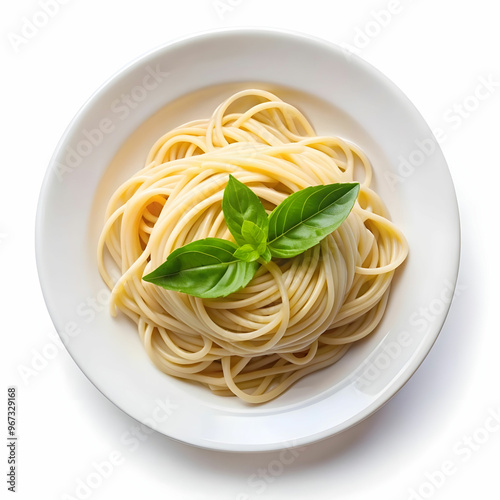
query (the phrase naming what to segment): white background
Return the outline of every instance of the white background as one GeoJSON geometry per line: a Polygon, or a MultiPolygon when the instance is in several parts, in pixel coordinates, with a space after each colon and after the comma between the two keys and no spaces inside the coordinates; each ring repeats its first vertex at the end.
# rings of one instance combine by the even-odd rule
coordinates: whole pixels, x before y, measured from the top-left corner
{"type": "MultiPolygon", "coordinates": [[[[500,498],[498,475],[500,459],[500,344],[498,322],[498,194],[495,183],[499,167],[500,113],[500,30],[494,1],[362,0],[351,2],[336,0],[144,0],[138,1],[48,0],[50,17],[43,15],[42,1],[22,0],[4,6],[1,23],[2,87],[0,193],[0,293],[2,336],[2,415],[6,414],[7,386],[18,386],[18,458],[17,499],[121,498],[228,499],[234,500],[307,498],[392,500],[500,498]],[[387,405],[366,421],[340,435],[290,453],[232,454],[196,449],[157,434],[141,435],[134,441],[130,439],[137,424],[101,395],[87,380],[57,340],[40,291],[34,256],[34,223],[39,190],[49,159],[67,124],[93,91],[130,60],[175,38],[208,29],[232,26],[267,26],[301,31],[345,46],[378,68],[397,84],[416,105],[433,130],[440,129],[441,142],[456,188],[462,223],[462,254],[458,293],[437,343],[412,379],[387,405]],[[36,20],[40,26],[30,30],[25,24],[36,20]]],[[[7,447],[1,447],[2,490],[6,492],[7,447]]]]}

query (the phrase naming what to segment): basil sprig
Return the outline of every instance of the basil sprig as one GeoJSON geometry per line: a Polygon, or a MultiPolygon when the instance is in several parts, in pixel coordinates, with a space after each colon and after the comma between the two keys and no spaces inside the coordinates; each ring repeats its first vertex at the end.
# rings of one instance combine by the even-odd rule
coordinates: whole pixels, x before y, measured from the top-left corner
{"type": "Polygon", "coordinates": [[[270,261],[272,257],[279,258],[289,258],[299,255],[315,245],[340,226],[349,214],[357,198],[359,190],[359,183],[341,183],[308,187],[289,196],[268,215],[258,197],[252,190],[230,175],[222,200],[222,208],[226,224],[236,243],[217,238],[208,238],[192,242],[173,251],[165,262],[142,279],[164,288],[202,298],[224,297],[246,286],[254,276],[260,264],[270,261]]]}

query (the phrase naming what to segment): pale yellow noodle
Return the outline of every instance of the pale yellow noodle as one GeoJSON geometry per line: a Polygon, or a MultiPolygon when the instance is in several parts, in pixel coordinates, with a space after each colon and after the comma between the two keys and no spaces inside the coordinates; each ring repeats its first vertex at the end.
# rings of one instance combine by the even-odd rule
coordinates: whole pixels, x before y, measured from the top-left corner
{"type": "Polygon", "coordinates": [[[402,233],[389,219],[384,203],[370,187],[372,173],[368,158],[357,146],[337,137],[317,136],[306,118],[294,107],[266,91],[251,89],[233,95],[220,105],[211,118],[190,122],[167,133],[154,143],[144,167],[117,189],[110,199],[98,248],[98,266],[103,279],[112,290],[111,312],[121,311],[137,323],[140,337],[147,353],[160,370],[170,375],[204,384],[218,395],[235,395],[249,403],[262,403],[277,397],[301,377],[334,363],[343,356],[351,345],[368,335],[376,328],[384,313],[394,272],[407,256],[408,246],[402,233]],[[233,240],[224,221],[220,203],[230,173],[259,195],[268,213],[291,193],[313,185],[358,181],[361,186],[357,202],[349,216],[337,230],[312,249],[292,259],[274,260],[261,267],[247,287],[225,298],[207,300],[166,290],[141,279],[161,264],[172,251],[192,241],[212,237],[233,240]],[[120,278],[114,282],[111,270],[116,264],[120,278]]]}

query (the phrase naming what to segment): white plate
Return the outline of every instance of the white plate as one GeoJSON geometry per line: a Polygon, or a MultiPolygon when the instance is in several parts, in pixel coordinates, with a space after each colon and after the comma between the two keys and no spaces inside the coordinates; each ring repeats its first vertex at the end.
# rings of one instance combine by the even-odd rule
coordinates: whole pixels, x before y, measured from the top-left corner
{"type": "Polygon", "coordinates": [[[236,451],[272,450],[309,443],[345,430],[375,412],[403,386],[427,355],[444,322],[454,291],[459,261],[459,217],[454,189],[443,155],[430,130],[416,109],[393,83],[361,59],[321,40],[286,32],[244,29],[212,32],[177,41],[139,58],[102,86],[80,110],[62,137],[46,174],[39,202],[36,237],[38,271],[47,306],[55,325],[73,359],[98,389],[120,408],[139,421],[174,439],[206,448],[236,451]],[[303,110],[321,134],[337,134],[358,143],[373,161],[376,189],[386,202],[394,220],[406,234],[410,249],[409,259],[397,273],[385,318],[373,335],[353,348],[338,364],[304,378],[279,398],[262,406],[251,406],[233,398],[216,397],[204,388],[166,376],[151,364],[141,345],[134,325],[123,317],[112,319],[106,309],[108,293],[96,270],[95,248],[107,199],[120,182],[142,166],[146,152],[161,131],[210,114],[216,105],[233,92],[254,84],[276,92],[303,110]],[[118,161],[111,162],[118,152],[118,161]]]}

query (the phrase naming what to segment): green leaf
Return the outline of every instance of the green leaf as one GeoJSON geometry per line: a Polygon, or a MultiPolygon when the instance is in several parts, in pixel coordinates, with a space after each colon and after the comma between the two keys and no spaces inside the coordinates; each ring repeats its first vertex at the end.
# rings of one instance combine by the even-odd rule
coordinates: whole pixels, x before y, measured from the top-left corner
{"type": "Polygon", "coordinates": [[[262,204],[256,194],[248,187],[230,175],[228,183],[224,191],[222,203],[222,208],[225,220],[229,230],[237,243],[240,245],[253,242],[246,240],[243,234],[243,225],[245,221],[251,222],[265,233],[267,238],[268,222],[268,216],[262,204]]]}
{"type": "Polygon", "coordinates": [[[267,245],[267,227],[265,231],[259,227],[251,221],[245,220],[242,225],[242,235],[245,240],[245,242],[251,245],[258,251],[260,255],[265,252],[267,245]]]}
{"type": "Polygon", "coordinates": [[[166,261],[155,270],[142,279],[167,289],[188,294],[202,298],[211,298],[224,297],[246,286],[253,277],[259,266],[257,262],[245,262],[235,257],[234,254],[238,247],[232,242],[216,238],[208,238],[201,240],[195,241],[177,249],[169,255],[166,261]]]}
{"type": "Polygon", "coordinates": [[[298,255],[317,244],[325,237],[336,229],[346,219],[355,203],[359,190],[359,183],[338,183],[329,185],[313,186],[309,187],[292,194],[273,210],[269,217],[268,247],[273,257],[288,258],[298,255]]]}
{"type": "Polygon", "coordinates": [[[266,245],[265,251],[261,254],[261,258],[266,262],[268,262],[271,260],[272,256],[270,251],[268,247],[266,245]]]}
{"type": "Polygon", "coordinates": [[[332,232],[345,220],[352,209],[359,193],[359,183],[335,184],[309,187],[291,195],[282,202],[268,217],[260,199],[247,187],[230,175],[223,197],[222,206],[227,226],[238,244],[216,238],[208,238],[190,243],[172,252],[164,263],[142,279],[164,288],[203,298],[224,297],[246,286],[256,273],[260,263],[269,262],[272,257],[287,258],[296,256],[315,245],[332,232]]]}
{"type": "Polygon", "coordinates": [[[246,262],[254,262],[260,257],[260,253],[250,244],[245,244],[237,249],[234,253],[234,257],[246,262]]]}

